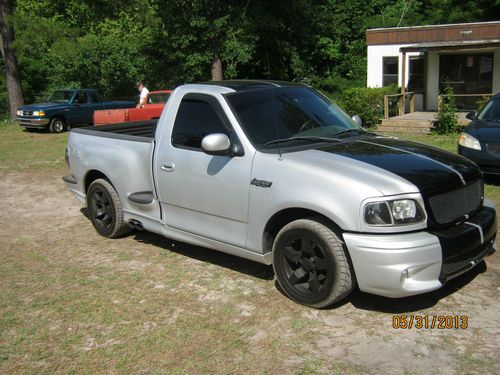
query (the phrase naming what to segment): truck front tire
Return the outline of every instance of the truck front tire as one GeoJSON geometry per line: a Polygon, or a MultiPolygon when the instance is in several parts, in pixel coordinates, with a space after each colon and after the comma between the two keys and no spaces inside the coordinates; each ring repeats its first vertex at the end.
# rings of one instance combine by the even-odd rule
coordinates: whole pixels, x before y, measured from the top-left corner
{"type": "Polygon", "coordinates": [[[92,223],[97,232],[102,236],[109,238],[116,238],[130,231],[130,228],[124,223],[122,206],[118,194],[112,185],[107,181],[103,179],[97,179],[91,183],[87,192],[87,202],[88,212],[92,223]]]}
{"type": "Polygon", "coordinates": [[[273,267],[279,284],[286,295],[296,302],[312,307],[321,308],[328,306],[345,298],[354,289],[354,278],[344,248],[344,244],[330,228],[317,220],[311,219],[299,219],[288,224],[279,231],[273,245],[273,267]]]}
{"type": "Polygon", "coordinates": [[[53,133],[61,133],[65,131],[66,129],[66,124],[64,119],[60,117],[55,117],[50,121],[49,128],[50,132],[53,133]]]}

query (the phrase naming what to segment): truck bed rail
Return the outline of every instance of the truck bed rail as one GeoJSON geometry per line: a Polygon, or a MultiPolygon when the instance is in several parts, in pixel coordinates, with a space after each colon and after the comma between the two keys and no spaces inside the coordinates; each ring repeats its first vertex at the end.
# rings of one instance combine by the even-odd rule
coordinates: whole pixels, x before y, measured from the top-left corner
{"type": "Polygon", "coordinates": [[[71,130],[74,132],[105,137],[126,139],[140,141],[146,141],[148,142],[154,139],[158,120],[152,120],[137,122],[131,122],[98,126],[99,127],[91,126],[71,130]]]}

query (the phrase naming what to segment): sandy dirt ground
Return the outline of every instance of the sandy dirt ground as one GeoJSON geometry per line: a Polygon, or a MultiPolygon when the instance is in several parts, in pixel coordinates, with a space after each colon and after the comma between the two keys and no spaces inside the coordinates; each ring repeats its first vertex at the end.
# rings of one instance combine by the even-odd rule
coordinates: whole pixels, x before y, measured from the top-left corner
{"type": "MultiPolygon", "coordinates": [[[[66,189],[57,172],[1,173],[0,178],[0,217],[2,225],[0,231],[2,307],[4,319],[8,311],[16,318],[2,328],[0,372],[50,372],[55,369],[61,371],[136,372],[217,373],[340,373],[427,374],[500,373],[500,262],[498,252],[468,273],[450,282],[439,291],[416,297],[394,300],[357,292],[341,304],[325,310],[316,310],[297,305],[282,295],[276,287],[271,268],[213,251],[172,241],[150,233],[138,232],[117,240],[103,239],[96,234],[78,202],[66,189]],[[69,292],[64,279],[49,277],[51,266],[59,276],[64,269],[80,270],[86,281],[79,284],[77,297],[84,301],[87,295],[95,293],[94,299],[100,301],[101,315],[92,315],[99,334],[80,311],[69,313],[73,305],[63,296],[69,292]],[[393,317],[398,316],[466,316],[468,320],[466,329],[393,329],[393,317]],[[156,345],[136,347],[138,341],[156,337],[154,331],[182,332],[194,316],[207,320],[211,330],[176,338],[174,347],[168,345],[156,353],[156,345]],[[52,290],[61,297],[50,306],[35,305],[36,297],[52,290]],[[189,342],[213,347],[210,352],[190,351],[189,342]],[[93,279],[107,280],[113,288],[102,290],[91,283],[93,279]],[[23,331],[21,326],[32,326],[33,330],[23,334],[29,339],[20,343],[16,341],[23,331]],[[116,293],[116,275],[120,275],[126,292],[116,293]],[[105,318],[107,311],[117,311],[121,321],[105,318]],[[70,329],[79,329],[79,335],[70,342],[67,336],[70,329]],[[88,368],[87,352],[93,352],[97,359],[88,368]],[[165,312],[155,304],[157,300],[166,301],[165,312]],[[216,332],[219,325],[224,326],[225,334],[219,337],[216,332]],[[13,297],[23,307],[21,311],[12,306],[13,297]],[[213,338],[210,342],[198,342],[196,336],[213,338]],[[46,322],[47,328],[35,324],[36,318],[46,322]],[[135,352],[145,352],[131,363],[135,352]],[[119,362],[111,353],[121,353],[119,362]],[[191,355],[189,364],[181,357],[191,355]],[[36,272],[46,276],[35,279],[36,272]],[[170,359],[160,363],[160,356],[170,359]],[[150,309],[137,310],[150,304],[150,309]],[[16,258],[27,260],[17,264],[16,258]]],[[[193,322],[192,329],[202,329],[193,322]]]]}

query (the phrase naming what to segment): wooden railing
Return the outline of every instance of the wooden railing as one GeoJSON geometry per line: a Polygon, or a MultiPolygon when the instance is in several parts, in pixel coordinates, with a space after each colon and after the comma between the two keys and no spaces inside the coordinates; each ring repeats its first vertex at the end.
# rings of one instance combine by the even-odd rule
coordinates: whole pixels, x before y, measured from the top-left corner
{"type": "Polygon", "coordinates": [[[390,117],[389,110],[389,105],[390,97],[398,97],[397,102],[398,116],[401,116],[405,114],[406,101],[406,97],[409,96],[409,113],[414,112],[415,108],[415,92],[408,92],[404,93],[387,95],[384,95],[384,118],[386,119],[390,117]]]}
{"type": "MultiPolygon", "coordinates": [[[[493,95],[490,93],[488,94],[453,94],[454,97],[477,97],[479,98],[478,102],[479,100],[483,100],[485,101],[491,97],[493,95]]],[[[448,95],[440,94],[442,95],[438,95],[438,109],[441,108],[443,102],[443,98],[447,96],[448,95]]]]}

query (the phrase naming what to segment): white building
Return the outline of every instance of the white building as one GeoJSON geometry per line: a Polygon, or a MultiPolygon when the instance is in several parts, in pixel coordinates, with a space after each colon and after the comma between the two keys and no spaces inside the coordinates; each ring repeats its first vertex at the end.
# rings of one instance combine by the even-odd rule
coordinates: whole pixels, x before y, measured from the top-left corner
{"type": "Polygon", "coordinates": [[[456,98],[457,108],[462,109],[475,108],[476,101],[486,94],[494,94],[500,91],[500,21],[490,22],[444,25],[371,29],[366,31],[367,55],[367,87],[379,87],[397,83],[402,92],[415,92],[415,111],[437,110],[438,96],[446,81],[452,85],[456,98]]]}

